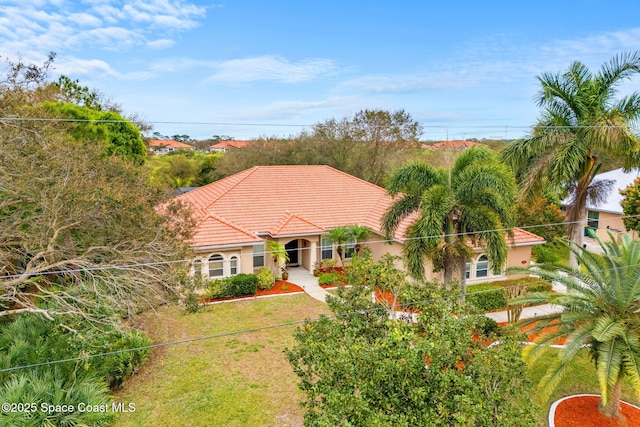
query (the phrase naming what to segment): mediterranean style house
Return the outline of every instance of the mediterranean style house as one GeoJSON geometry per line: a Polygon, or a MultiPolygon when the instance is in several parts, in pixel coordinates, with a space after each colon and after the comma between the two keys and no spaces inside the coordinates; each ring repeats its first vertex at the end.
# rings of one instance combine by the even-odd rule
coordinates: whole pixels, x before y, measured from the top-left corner
{"type": "Polygon", "coordinates": [[[150,140],[148,144],[150,154],[161,155],[167,154],[179,150],[193,150],[193,146],[177,141],[173,140],[150,140]]]}
{"type": "MultiPolygon", "coordinates": [[[[194,271],[209,279],[228,277],[241,273],[252,273],[272,261],[264,246],[267,240],[275,240],[284,245],[288,253],[290,266],[299,266],[311,272],[318,261],[337,257],[336,248],[325,238],[330,229],[341,226],[358,225],[369,227],[373,236],[361,243],[370,248],[375,259],[387,253],[401,255],[404,242],[404,233],[412,218],[403,222],[391,240],[386,240],[381,227],[381,218],[393,201],[385,189],[327,166],[306,166],[257,166],[181,195],[176,198],[191,207],[197,225],[190,243],[195,252],[194,271]]],[[[540,237],[517,227],[509,240],[510,250],[506,267],[529,265],[531,258],[531,246],[546,242],[540,237]]],[[[469,283],[504,279],[506,268],[500,271],[491,271],[482,247],[476,247],[471,261],[467,265],[467,278],[469,283]]],[[[441,279],[441,273],[434,273],[426,260],[427,279],[441,279]]],[[[355,241],[346,246],[345,255],[347,259],[354,251],[355,241]]]]}

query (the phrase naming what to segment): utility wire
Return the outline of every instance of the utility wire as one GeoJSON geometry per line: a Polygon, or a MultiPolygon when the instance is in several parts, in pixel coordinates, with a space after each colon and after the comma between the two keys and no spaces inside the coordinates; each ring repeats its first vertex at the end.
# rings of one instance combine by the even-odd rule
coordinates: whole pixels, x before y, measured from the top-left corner
{"type": "MultiPolygon", "coordinates": [[[[118,269],[123,270],[140,267],[147,267],[185,263],[190,263],[194,261],[194,258],[164,261],[158,261],[143,263],[137,263],[118,265],[110,265],[80,268],[76,269],[67,269],[38,272],[14,274],[0,276],[0,280],[7,279],[34,277],[52,274],[78,273],[96,271],[118,269]]],[[[549,223],[526,226],[518,226],[493,229],[481,230],[474,232],[462,232],[436,235],[412,237],[403,239],[404,242],[411,240],[420,240],[438,238],[464,236],[472,236],[477,234],[493,232],[503,232],[513,231],[516,229],[524,229],[522,230],[573,224],[577,224],[582,221],[563,221],[565,222],[549,223]]],[[[382,243],[388,243],[399,242],[395,239],[383,239],[379,240],[370,240],[359,242],[363,244],[382,243]]],[[[254,252],[253,255],[261,256],[272,255],[273,251],[264,251],[260,252],[254,252]]],[[[635,214],[618,217],[623,219],[640,217],[640,214],[635,214]]],[[[311,248],[304,247],[296,249],[299,251],[311,250],[311,248]]],[[[211,251],[215,251],[214,247],[211,251]]]]}
{"type": "MultiPolygon", "coordinates": [[[[24,365],[13,367],[0,369],[0,373],[9,372],[43,366],[47,366],[62,363],[85,360],[105,356],[135,351],[164,347],[232,336],[291,326],[308,322],[320,321],[320,317],[315,319],[307,319],[271,325],[260,327],[204,336],[137,347],[101,353],[86,355],[70,358],[24,365]]],[[[437,301],[458,298],[464,295],[467,296],[497,291],[495,288],[471,293],[462,293],[406,303],[398,304],[398,307],[408,307],[420,304],[433,303],[437,301]]],[[[323,316],[329,318],[336,318],[359,314],[372,313],[376,311],[387,310],[394,307],[375,307],[365,310],[359,310],[354,312],[333,314],[323,316]]],[[[601,272],[619,270],[640,266],[640,264],[632,264],[634,265],[623,266],[599,270],[601,272]]],[[[526,285],[545,283],[549,280],[542,280],[528,283],[526,285]]],[[[503,289],[508,289],[524,285],[519,284],[500,288],[503,289]]],[[[578,278],[571,274],[566,277],[571,277],[578,278]]]]}
{"type": "MultiPolygon", "coordinates": [[[[152,124],[169,124],[173,125],[226,126],[271,127],[312,127],[318,125],[322,125],[322,123],[309,124],[277,123],[254,123],[248,122],[244,123],[234,122],[201,122],[179,121],[145,121],[145,123],[152,124]]],[[[0,121],[22,121],[27,122],[31,121],[50,122],[69,122],[92,123],[125,123],[134,122],[134,120],[82,119],[72,118],[21,117],[0,117],[0,121]]],[[[498,129],[502,130],[511,129],[532,129],[538,125],[435,125],[419,124],[426,129],[498,129]]],[[[639,130],[640,127],[616,125],[569,125],[565,126],[553,125],[539,126],[545,129],[613,129],[622,128],[634,130],[639,130]]],[[[398,127],[391,125],[373,125],[368,127],[381,129],[398,127]]]]}

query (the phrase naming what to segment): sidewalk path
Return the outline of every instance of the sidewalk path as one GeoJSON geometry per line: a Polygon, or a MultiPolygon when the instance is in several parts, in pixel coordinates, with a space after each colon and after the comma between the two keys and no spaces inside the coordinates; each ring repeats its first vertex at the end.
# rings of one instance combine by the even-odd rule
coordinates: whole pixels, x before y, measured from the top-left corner
{"type": "Polygon", "coordinates": [[[318,284],[318,279],[312,275],[309,271],[302,267],[295,267],[293,268],[289,268],[289,277],[288,281],[301,287],[309,296],[322,302],[326,302],[326,296],[330,294],[318,284]]]}
{"type": "MultiPolygon", "coordinates": [[[[527,319],[545,315],[560,312],[561,312],[563,308],[555,305],[545,304],[531,307],[525,307],[522,312],[520,319],[527,319]]],[[[506,323],[508,320],[508,316],[507,311],[501,311],[495,312],[486,313],[486,316],[494,320],[499,323],[506,323]]],[[[565,286],[554,281],[552,284],[552,290],[558,292],[566,292],[567,290],[565,286]]]]}

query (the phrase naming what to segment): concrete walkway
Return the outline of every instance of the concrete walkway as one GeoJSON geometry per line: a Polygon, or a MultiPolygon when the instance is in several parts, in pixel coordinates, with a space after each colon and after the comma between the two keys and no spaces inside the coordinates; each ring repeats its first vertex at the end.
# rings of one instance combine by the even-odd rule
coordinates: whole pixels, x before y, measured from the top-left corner
{"type": "MultiPolygon", "coordinates": [[[[306,269],[302,267],[289,268],[289,282],[293,283],[301,287],[308,295],[317,300],[322,302],[326,302],[326,296],[330,294],[318,284],[318,279],[306,269]]],[[[532,318],[561,311],[563,308],[553,305],[545,304],[532,307],[528,307],[524,308],[520,317],[521,319],[532,318]]],[[[508,315],[507,311],[494,312],[486,313],[486,316],[500,323],[508,321],[508,315]]],[[[553,290],[559,292],[565,292],[567,288],[554,282],[553,290]]],[[[407,315],[407,313],[398,312],[398,316],[407,315]]]]}
{"type": "MultiPolygon", "coordinates": [[[[563,308],[555,305],[546,304],[530,307],[525,307],[522,312],[520,319],[527,319],[554,313],[561,312],[563,308]]],[[[486,313],[486,316],[494,320],[499,323],[506,323],[508,320],[508,311],[500,311],[498,312],[494,312],[486,313]]],[[[566,292],[567,288],[563,285],[556,282],[552,282],[552,290],[556,292],[566,292]]]]}
{"type": "Polygon", "coordinates": [[[289,273],[289,277],[288,281],[301,287],[309,296],[322,302],[326,302],[326,296],[330,294],[318,284],[318,279],[306,269],[302,267],[288,268],[289,273]]]}

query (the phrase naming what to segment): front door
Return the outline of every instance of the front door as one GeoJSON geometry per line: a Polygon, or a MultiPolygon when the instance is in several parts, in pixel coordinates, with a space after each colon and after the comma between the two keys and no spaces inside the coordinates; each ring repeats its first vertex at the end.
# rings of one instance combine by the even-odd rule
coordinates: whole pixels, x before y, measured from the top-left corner
{"type": "Polygon", "coordinates": [[[299,264],[299,242],[297,239],[290,242],[285,245],[285,248],[289,257],[289,262],[288,264],[292,266],[298,266],[299,264]]]}

